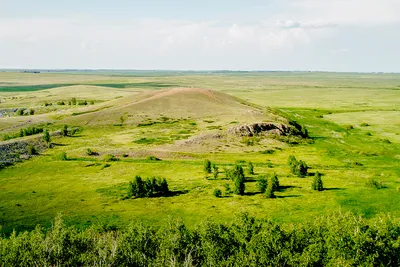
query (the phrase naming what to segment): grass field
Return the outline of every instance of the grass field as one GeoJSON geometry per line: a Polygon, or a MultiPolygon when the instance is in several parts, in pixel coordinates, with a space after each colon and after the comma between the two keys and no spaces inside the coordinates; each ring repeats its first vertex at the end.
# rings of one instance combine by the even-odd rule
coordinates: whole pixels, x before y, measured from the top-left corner
{"type": "MultiPolygon", "coordinates": [[[[5,112],[11,116],[0,117],[0,136],[17,133],[23,128],[39,124],[51,131],[60,130],[64,124],[83,130],[73,137],[53,137],[54,146],[31,159],[0,170],[0,223],[2,232],[9,233],[13,230],[33,229],[37,223],[48,227],[56,215],[62,211],[68,223],[84,228],[92,224],[123,226],[138,218],[153,225],[163,224],[168,216],[180,217],[191,226],[209,216],[220,222],[231,220],[238,212],[248,212],[252,215],[283,222],[306,221],[316,216],[339,210],[351,211],[371,219],[382,212],[400,219],[400,74],[296,73],[153,73],[115,72],[26,74],[5,72],[0,74],[0,114],[5,112]],[[295,145],[268,138],[237,138],[226,136],[214,138],[215,134],[223,134],[232,126],[254,122],[285,121],[281,114],[307,127],[312,141],[295,145]],[[167,178],[172,193],[169,197],[125,199],[128,184],[137,174],[143,177],[158,176],[167,178]],[[255,175],[247,175],[246,194],[242,196],[231,194],[216,199],[212,193],[216,187],[224,191],[225,184],[234,185],[225,178],[224,168],[231,166],[237,161],[254,163],[255,175]],[[325,190],[321,192],[311,190],[312,176],[299,178],[291,174],[287,162],[289,155],[293,155],[310,165],[310,173],[321,172],[325,190]],[[259,174],[278,174],[281,187],[274,199],[268,199],[256,189],[256,181],[259,174]],[[206,179],[203,169],[203,159],[208,159],[219,166],[219,179],[206,179]],[[35,109],[34,115],[16,116],[15,109],[35,109]],[[383,189],[369,188],[366,184],[371,178],[383,184],[383,189]],[[103,157],[108,154],[114,154],[119,160],[114,162],[104,162],[103,157]],[[87,105],[68,105],[73,97],[78,101],[88,101],[87,105]],[[85,151],[89,148],[98,152],[98,156],[88,156],[85,151]],[[62,152],[67,152],[68,160],[60,160],[56,157],[62,152]],[[161,161],[148,160],[147,156],[157,156],[161,161]]],[[[13,142],[21,138],[1,142],[13,142]]]]}

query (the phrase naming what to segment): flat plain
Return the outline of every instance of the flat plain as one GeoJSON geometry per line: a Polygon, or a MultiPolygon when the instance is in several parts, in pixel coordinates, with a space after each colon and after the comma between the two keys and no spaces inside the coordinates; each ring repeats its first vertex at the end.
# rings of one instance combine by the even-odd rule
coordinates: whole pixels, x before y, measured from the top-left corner
{"type": "Polygon", "coordinates": [[[140,220],[155,226],[163,224],[169,216],[180,218],[189,225],[194,225],[208,217],[220,222],[230,221],[237,213],[246,212],[257,217],[283,222],[307,221],[324,214],[340,210],[349,211],[371,219],[382,212],[400,218],[400,74],[387,74],[276,72],[161,72],[97,71],[91,72],[42,73],[38,74],[10,72],[0,72],[0,136],[2,145],[22,140],[27,142],[43,134],[19,137],[20,130],[31,126],[41,127],[55,133],[66,125],[70,129],[78,129],[73,137],[52,136],[52,148],[40,151],[39,155],[21,161],[0,170],[0,224],[2,233],[32,229],[38,224],[49,227],[56,214],[62,213],[67,223],[82,228],[95,224],[117,227],[123,227],[133,220],[140,220]],[[258,122],[280,122],[286,119],[293,120],[307,128],[310,137],[308,141],[295,143],[267,137],[235,137],[226,134],[231,127],[258,122]],[[166,178],[173,194],[165,197],[135,199],[126,197],[129,183],[137,175],[144,177],[160,176],[166,178]],[[238,162],[245,166],[252,161],[255,174],[247,174],[245,195],[225,194],[225,185],[234,186],[223,171],[238,162]],[[300,178],[291,173],[287,161],[290,154],[306,162],[310,173],[321,172],[325,190],[320,192],[311,190],[312,176],[300,178]],[[277,174],[281,186],[274,199],[268,199],[257,189],[256,182],[259,175],[268,175],[277,174]],[[216,179],[204,173],[203,166],[205,158],[218,165],[220,173],[216,179]],[[379,182],[381,189],[371,188],[367,183],[372,180],[379,182]],[[217,198],[212,193],[217,187],[223,191],[222,197],[217,198]],[[116,161],[105,161],[106,155],[115,155],[116,161]],[[68,160],[63,160],[58,156],[65,151],[68,160]],[[95,151],[98,155],[88,155],[87,149],[95,151]],[[27,115],[17,115],[19,108],[27,115]]]}

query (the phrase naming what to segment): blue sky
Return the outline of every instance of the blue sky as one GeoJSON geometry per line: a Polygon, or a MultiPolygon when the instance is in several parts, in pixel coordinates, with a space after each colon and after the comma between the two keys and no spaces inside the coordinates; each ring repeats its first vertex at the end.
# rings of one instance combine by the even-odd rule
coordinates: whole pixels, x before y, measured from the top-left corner
{"type": "Polygon", "coordinates": [[[400,72],[400,0],[300,0],[196,1],[168,1],[88,0],[84,1],[12,0],[0,0],[0,68],[86,68],[216,70],[220,69],[243,70],[299,70],[383,72],[400,72]]]}

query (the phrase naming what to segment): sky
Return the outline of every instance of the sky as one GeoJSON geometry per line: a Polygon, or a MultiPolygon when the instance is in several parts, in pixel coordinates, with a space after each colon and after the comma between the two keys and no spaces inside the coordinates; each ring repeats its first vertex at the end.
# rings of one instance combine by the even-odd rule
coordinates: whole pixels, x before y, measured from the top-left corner
{"type": "Polygon", "coordinates": [[[400,72],[400,0],[232,0],[228,1],[222,0],[171,0],[167,1],[155,0],[138,1],[134,0],[71,0],[67,1],[41,0],[0,0],[0,68],[76,69],[211,70],[284,70],[356,72],[400,72]]]}

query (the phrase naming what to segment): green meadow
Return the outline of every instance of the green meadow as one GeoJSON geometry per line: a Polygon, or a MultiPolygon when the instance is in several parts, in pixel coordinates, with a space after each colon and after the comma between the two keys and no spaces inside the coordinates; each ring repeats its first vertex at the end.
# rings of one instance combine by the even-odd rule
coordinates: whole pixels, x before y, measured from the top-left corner
{"type": "MultiPolygon", "coordinates": [[[[20,137],[16,135],[23,129],[34,126],[42,127],[52,133],[51,147],[28,159],[21,153],[21,161],[0,169],[0,229],[2,233],[34,229],[38,223],[48,229],[57,214],[62,213],[67,224],[83,229],[96,224],[122,228],[136,219],[155,226],[162,226],[169,217],[179,217],[189,226],[194,226],[208,217],[222,223],[230,221],[239,213],[246,212],[253,216],[284,223],[309,221],[318,216],[337,211],[349,211],[369,219],[383,213],[400,219],[400,74],[261,72],[176,73],[172,72],[104,72],[50,73],[39,74],[0,72],[0,128],[0,146],[5,146],[14,142],[32,142],[44,134],[20,137]],[[240,137],[227,134],[231,127],[253,123],[294,121],[308,129],[309,139],[292,142],[271,136],[240,137]],[[171,192],[168,196],[138,198],[128,197],[129,182],[137,175],[144,178],[156,176],[166,178],[171,192]],[[246,179],[244,195],[226,192],[226,186],[233,188],[234,184],[224,172],[238,162],[244,167],[246,179]],[[275,193],[276,198],[267,199],[257,186],[259,175],[274,175],[278,175],[280,186],[275,193]],[[308,175],[302,178],[293,174],[287,162],[290,154],[309,165],[308,175]],[[218,167],[219,173],[217,179],[203,171],[204,159],[209,160],[218,167]],[[311,186],[315,172],[322,173],[323,191],[312,191],[311,186]],[[75,135],[63,137],[54,133],[59,132],[66,124],[69,129],[77,129],[75,135]],[[254,175],[247,172],[249,161],[254,164],[254,175]],[[223,192],[220,198],[212,194],[217,187],[223,192]],[[116,160],[106,160],[107,155],[114,155],[116,160]],[[371,181],[377,182],[378,187],[371,186],[371,181]],[[7,141],[5,136],[16,136],[7,141]],[[96,152],[89,156],[88,149],[96,152]],[[61,158],[63,151],[67,157],[61,158]]],[[[0,153],[12,153],[3,149],[0,153]]]]}

